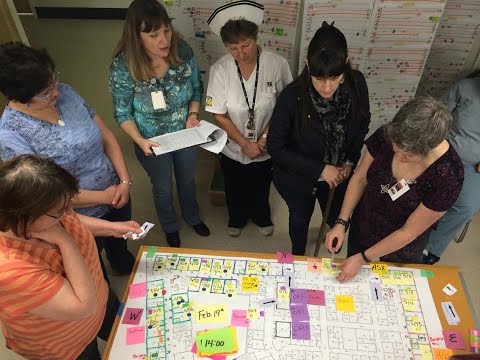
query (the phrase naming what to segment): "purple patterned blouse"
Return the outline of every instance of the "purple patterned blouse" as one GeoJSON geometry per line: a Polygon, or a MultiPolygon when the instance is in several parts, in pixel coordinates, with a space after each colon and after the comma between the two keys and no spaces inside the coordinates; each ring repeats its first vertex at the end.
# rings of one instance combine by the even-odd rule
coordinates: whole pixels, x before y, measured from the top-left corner
{"type": "MultiPolygon", "coordinates": [[[[451,145],[449,150],[425,170],[410,186],[410,190],[392,202],[388,193],[382,193],[381,186],[390,182],[393,186],[392,163],[394,153],[391,141],[386,138],[384,127],[381,127],[365,141],[368,150],[374,159],[367,173],[368,184],[365,189],[364,193],[352,216],[352,224],[349,235],[349,242],[354,241],[356,247],[365,250],[377,243],[390,234],[403,226],[408,218],[421,203],[431,210],[441,212],[446,211],[456,200],[460,192],[463,182],[463,169],[462,162],[454,149],[451,145]]],[[[429,228],[416,239],[404,247],[395,252],[380,258],[384,261],[407,263],[417,263],[428,240],[429,228]]]]}

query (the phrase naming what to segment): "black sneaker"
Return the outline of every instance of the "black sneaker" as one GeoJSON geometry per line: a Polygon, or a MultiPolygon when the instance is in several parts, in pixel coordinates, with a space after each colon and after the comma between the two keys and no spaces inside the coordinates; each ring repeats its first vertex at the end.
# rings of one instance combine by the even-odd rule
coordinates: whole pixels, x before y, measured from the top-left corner
{"type": "Polygon", "coordinates": [[[440,259],[441,258],[427,251],[428,250],[424,250],[422,256],[420,260],[420,263],[424,264],[433,265],[439,261],[440,259]]]}
{"type": "Polygon", "coordinates": [[[180,247],[180,239],[178,231],[174,231],[176,232],[169,233],[165,233],[167,242],[170,247],[180,247]]]}
{"type": "Polygon", "coordinates": [[[210,235],[210,231],[208,227],[203,222],[199,222],[201,223],[192,226],[196,233],[201,236],[208,236],[210,235]]]}

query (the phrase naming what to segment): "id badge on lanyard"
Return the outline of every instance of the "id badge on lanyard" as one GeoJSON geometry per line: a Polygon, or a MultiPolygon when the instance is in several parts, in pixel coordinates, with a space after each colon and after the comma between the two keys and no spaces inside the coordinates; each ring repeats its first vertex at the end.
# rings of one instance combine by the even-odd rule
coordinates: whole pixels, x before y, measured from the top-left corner
{"type": "Polygon", "coordinates": [[[249,142],[257,142],[257,134],[255,126],[254,117],[254,110],[250,109],[248,111],[248,121],[246,125],[245,134],[245,136],[249,142]]]}
{"type": "Polygon", "coordinates": [[[397,200],[398,198],[407,192],[410,188],[408,184],[405,179],[401,179],[401,180],[388,189],[388,193],[392,200],[393,201],[397,200]]]}

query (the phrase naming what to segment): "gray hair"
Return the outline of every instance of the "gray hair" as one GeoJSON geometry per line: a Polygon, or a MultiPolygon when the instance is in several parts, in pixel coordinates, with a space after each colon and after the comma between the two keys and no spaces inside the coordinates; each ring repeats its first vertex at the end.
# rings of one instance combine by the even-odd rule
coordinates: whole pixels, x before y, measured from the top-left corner
{"type": "Polygon", "coordinates": [[[452,125],[453,120],[451,114],[446,106],[441,102],[430,96],[422,96],[410,100],[401,107],[392,121],[385,125],[387,134],[393,143],[403,150],[413,154],[425,156],[446,138],[452,125]]]}

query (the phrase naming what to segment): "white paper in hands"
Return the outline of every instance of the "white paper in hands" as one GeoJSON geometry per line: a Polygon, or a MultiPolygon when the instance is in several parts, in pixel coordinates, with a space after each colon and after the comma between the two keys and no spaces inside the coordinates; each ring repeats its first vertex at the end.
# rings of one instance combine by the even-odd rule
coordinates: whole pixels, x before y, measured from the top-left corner
{"type": "Polygon", "coordinates": [[[141,227],[141,232],[139,233],[128,232],[122,235],[122,236],[126,241],[127,239],[136,240],[142,239],[146,236],[150,229],[154,227],[154,225],[153,223],[145,222],[141,227]]]}
{"type": "Polygon", "coordinates": [[[199,126],[197,127],[186,129],[171,133],[166,134],[151,138],[149,140],[154,141],[160,144],[160,147],[152,147],[153,152],[157,155],[161,155],[167,153],[192,146],[198,145],[208,151],[218,154],[224,147],[227,141],[227,135],[225,131],[213,124],[203,120],[201,120],[199,126]]]}

